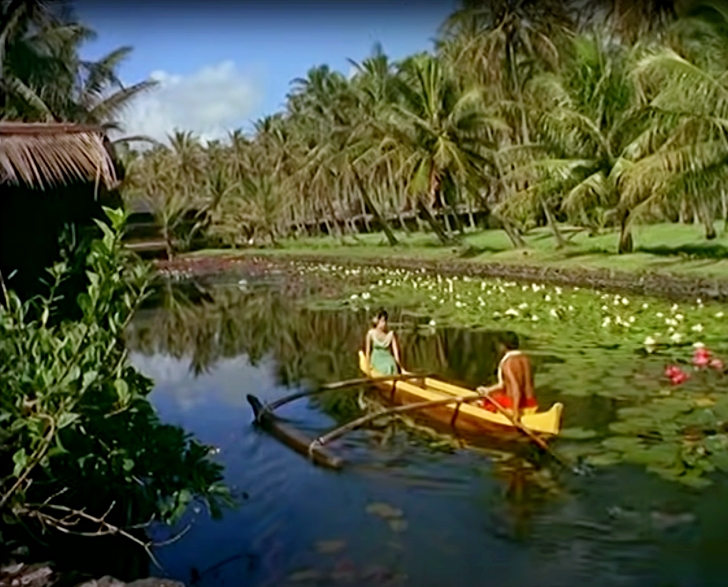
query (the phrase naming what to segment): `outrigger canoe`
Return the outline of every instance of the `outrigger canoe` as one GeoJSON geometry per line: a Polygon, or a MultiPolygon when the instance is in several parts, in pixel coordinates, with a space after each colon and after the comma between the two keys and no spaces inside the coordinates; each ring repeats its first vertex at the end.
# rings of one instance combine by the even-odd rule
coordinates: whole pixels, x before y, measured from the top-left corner
{"type": "MultiPolygon", "coordinates": [[[[507,417],[499,413],[489,411],[475,404],[462,403],[435,407],[421,411],[432,418],[468,433],[483,434],[493,433],[508,427],[512,432],[517,430],[507,417]]],[[[375,385],[386,399],[394,403],[403,404],[444,399],[448,397],[471,397],[479,395],[478,392],[429,377],[419,379],[376,382],[375,385]]],[[[524,410],[521,417],[521,424],[535,433],[546,435],[558,435],[561,429],[561,423],[563,404],[557,401],[548,411],[540,412],[533,408],[524,410]]],[[[367,375],[367,365],[364,353],[359,350],[359,365],[362,372],[367,375]]],[[[368,375],[381,378],[382,374],[372,369],[368,375]]]]}

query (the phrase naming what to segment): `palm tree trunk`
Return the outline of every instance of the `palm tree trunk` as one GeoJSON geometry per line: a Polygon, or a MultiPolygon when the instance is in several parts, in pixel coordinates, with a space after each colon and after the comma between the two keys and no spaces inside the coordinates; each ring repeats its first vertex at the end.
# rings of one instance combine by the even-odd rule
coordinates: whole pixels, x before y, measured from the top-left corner
{"type": "Polygon", "coordinates": [[[521,235],[518,229],[508,218],[502,217],[498,217],[509,239],[512,243],[515,248],[524,248],[528,246],[526,242],[521,235]]]}
{"type": "Polygon", "coordinates": [[[454,244],[452,239],[445,231],[442,226],[433,215],[429,208],[420,196],[417,202],[419,208],[427,222],[435,233],[442,244],[448,246],[454,244]]]}
{"type": "Polygon", "coordinates": [[[473,211],[473,205],[472,198],[468,197],[467,200],[467,206],[468,222],[471,229],[475,230],[476,226],[475,219],[473,211]]]}
{"type": "Polygon", "coordinates": [[[702,202],[699,207],[699,215],[705,229],[705,237],[707,240],[711,240],[715,239],[717,235],[715,229],[713,219],[713,215],[705,202],[702,202]]]}
{"type": "Polygon", "coordinates": [[[399,244],[387,220],[382,216],[370,197],[366,188],[362,180],[357,171],[354,171],[354,177],[359,189],[360,194],[364,201],[367,207],[371,209],[373,215],[380,225],[385,234],[390,246],[395,246],[399,244]]]}
{"type": "Polygon", "coordinates": [[[369,217],[365,200],[362,194],[360,192],[359,196],[360,204],[361,202],[363,220],[367,233],[371,232],[371,227],[369,217]]]}
{"type": "Polygon", "coordinates": [[[399,208],[396,208],[396,212],[395,212],[398,219],[400,225],[402,229],[407,235],[410,234],[410,231],[406,224],[406,223],[399,208]]]}
{"type": "MultiPolygon", "coordinates": [[[[448,246],[454,244],[454,240],[449,232],[446,232],[433,214],[428,205],[421,196],[417,198],[417,203],[427,222],[428,222],[442,244],[448,246]]],[[[434,165],[431,161],[429,173],[429,183],[428,198],[430,203],[438,201],[438,193],[440,182],[434,165]]]]}
{"type": "Polygon", "coordinates": [[[556,241],[557,250],[563,248],[567,245],[567,241],[563,237],[553,216],[550,209],[546,202],[543,198],[539,198],[540,202],[546,218],[547,223],[549,226],[553,234],[556,241]]]}
{"type": "Polygon", "coordinates": [[[628,220],[630,215],[629,211],[623,213],[620,223],[620,234],[618,248],[618,254],[631,253],[633,250],[634,244],[628,220]]]}

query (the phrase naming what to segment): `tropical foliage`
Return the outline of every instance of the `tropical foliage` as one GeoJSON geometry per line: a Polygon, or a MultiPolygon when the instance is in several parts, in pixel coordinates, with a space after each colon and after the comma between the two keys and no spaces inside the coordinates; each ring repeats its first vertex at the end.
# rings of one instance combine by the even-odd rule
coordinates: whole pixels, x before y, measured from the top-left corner
{"type": "Polygon", "coordinates": [[[170,146],[131,155],[128,198],[153,198],[171,249],[190,246],[189,230],[217,245],[274,244],[282,237],[324,232],[342,238],[362,231],[383,230],[389,245],[397,245],[403,231],[432,230],[442,244],[452,244],[479,219],[488,218],[488,226],[503,226],[515,246],[526,246],[522,234],[535,226],[548,224],[559,247],[568,245],[563,230],[620,231],[619,252],[632,251],[631,228],[635,222],[663,220],[703,223],[707,238],[715,237],[714,220],[727,214],[724,188],[726,64],[727,13],[719,2],[646,2],[635,8],[623,2],[593,2],[579,7],[564,1],[499,0],[495,2],[468,0],[445,21],[434,50],[392,62],[378,45],[348,78],[324,65],[312,68],[304,78],[294,80],[284,111],[259,121],[250,136],[235,130],[227,140],[203,144],[187,133],[172,135],[170,146]],[[169,229],[181,225],[169,219],[185,216],[191,221],[169,238],[169,229]]]}
{"type": "Polygon", "coordinates": [[[51,268],[51,294],[46,298],[34,298],[24,303],[10,290],[0,314],[0,420],[2,424],[0,456],[0,510],[4,516],[0,532],[4,544],[29,538],[25,531],[53,530],[76,535],[123,535],[142,545],[146,541],[139,525],[153,521],[175,522],[193,499],[201,499],[217,513],[221,504],[230,503],[227,491],[221,484],[221,467],[208,459],[209,448],[188,437],[182,429],[162,424],[146,397],[154,384],[130,365],[121,335],[142,301],[146,298],[149,284],[148,268],[131,259],[120,240],[126,216],[121,211],[109,211],[111,227],[98,221],[103,236],[92,243],[84,264],[90,284],[76,299],[83,318],[72,321],[58,311],[58,291],[69,270],[63,262],[51,268]],[[135,525],[136,531],[124,530],[135,525]]]}
{"type": "Polygon", "coordinates": [[[121,130],[119,115],[134,97],[154,87],[156,82],[147,80],[128,86],[124,85],[117,75],[118,66],[131,52],[131,47],[121,47],[95,61],[84,60],[79,52],[83,43],[96,37],[94,31],[80,22],[67,2],[48,2],[41,0],[1,0],[0,9],[0,119],[40,122],[66,121],[103,126],[109,130],[121,130]]]}

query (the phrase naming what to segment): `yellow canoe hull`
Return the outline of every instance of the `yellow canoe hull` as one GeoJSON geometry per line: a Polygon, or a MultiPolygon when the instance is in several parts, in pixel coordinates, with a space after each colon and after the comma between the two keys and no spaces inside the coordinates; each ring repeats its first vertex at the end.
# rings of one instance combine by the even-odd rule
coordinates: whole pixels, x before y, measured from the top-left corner
{"type": "MultiPolygon", "coordinates": [[[[410,381],[382,382],[374,384],[391,402],[403,404],[443,399],[449,397],[465,397],[478,396],[477,392],[436,379],[430,377],[410,381]]],[[[421,410],[425,414],[441,422],[449,424],[464,432],[479,434],[492,433],[503,427],[517,430],[508,418],[498,413],[491,412],[472,404],[460,404],[459,409],[456,404],[421,410]]],[[[546,435],[558,435],[561,429],[563,404],[557,401],[548,411],[538,412],[532,409],[524,411],[521,418],[522,425],[534,432],[546,435]]],[[[367,365],[364,353],[359,350],[359,363],[361,371],[367,375],[367,365]]],[[[372,378],[383,375],[372,369],[369,374],[372,378]]]]}

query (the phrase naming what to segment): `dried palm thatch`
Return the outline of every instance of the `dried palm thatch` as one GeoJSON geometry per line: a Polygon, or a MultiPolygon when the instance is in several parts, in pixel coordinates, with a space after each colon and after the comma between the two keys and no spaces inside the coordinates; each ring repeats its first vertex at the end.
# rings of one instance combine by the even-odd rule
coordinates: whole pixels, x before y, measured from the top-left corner
{"type": "Polygon", "coordinates": [[[115,187],[118,181],[112,156],[105,143],[106,139],[103,130],[97,127],[57,123],[20,123],[0,122],[0,183],[24,184],[28,187],[42,189],[67,184],[74,181],[88,181],[110,188],[115,187]]]}

